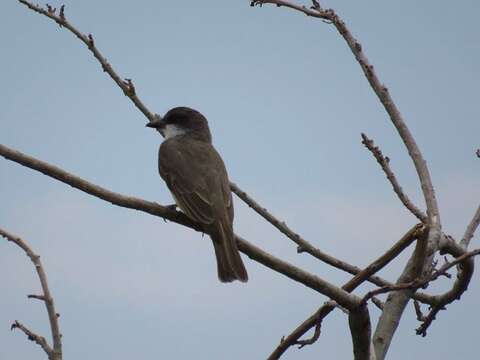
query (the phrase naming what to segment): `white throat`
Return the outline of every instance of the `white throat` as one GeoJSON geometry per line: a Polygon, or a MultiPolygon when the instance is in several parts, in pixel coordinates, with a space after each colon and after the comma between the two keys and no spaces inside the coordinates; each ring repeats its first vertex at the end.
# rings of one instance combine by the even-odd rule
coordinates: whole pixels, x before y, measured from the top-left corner
{"type": "Polygon", "coordinates": [[[187,131],[184,129],[177,126],[173,124],[167,124],[163,130],[163,135],[165,139],[167,139],[182,135],[186,133],[187,131]]]}

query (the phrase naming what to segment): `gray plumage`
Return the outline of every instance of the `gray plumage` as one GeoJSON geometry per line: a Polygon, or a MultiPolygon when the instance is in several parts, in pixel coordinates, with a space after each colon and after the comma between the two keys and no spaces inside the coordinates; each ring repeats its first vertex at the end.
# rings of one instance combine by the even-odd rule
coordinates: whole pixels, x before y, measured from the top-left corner
{"type": "Polygon", "coordinates": [[[158,129],[166,138],[162,143],[159,150],[159,171],[160,175],[166,183],[180,209],[190,218],[206,226],[210,233],[214,248],[217,261],[218,278],[223,282],[238,280],[245,282],[249,279],[238,250],[233,231],[233,220],[234,214],[232,197],[228,177],[224,163],[222,159],[211,143],[211,137],[207,121],[200,113],[190,108],[181,107],[170,110],[163,119],[159,119],[146,125],[158,129]]]}

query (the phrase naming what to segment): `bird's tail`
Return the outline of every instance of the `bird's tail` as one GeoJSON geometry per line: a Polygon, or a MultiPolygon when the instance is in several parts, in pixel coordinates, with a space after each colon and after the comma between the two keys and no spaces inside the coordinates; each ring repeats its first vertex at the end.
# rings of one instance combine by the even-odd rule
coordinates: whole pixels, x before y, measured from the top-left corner
{"type": "Polygon", "coordinates": [[[221,282],[230,282],[237,280],[244,282],[248,282],[248,275],[239,253],[232,227],[221,222],[217,222],[211,234],[211,238],[214,246],[217,263],[218,276],[221,282]]]}

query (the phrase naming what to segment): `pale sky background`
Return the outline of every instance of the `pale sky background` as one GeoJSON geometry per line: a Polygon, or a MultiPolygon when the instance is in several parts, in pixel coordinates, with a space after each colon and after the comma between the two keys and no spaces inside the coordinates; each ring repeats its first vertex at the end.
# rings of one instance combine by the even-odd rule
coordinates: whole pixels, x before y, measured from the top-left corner
{"type": "MultiPolygon", "coordinates": [[[[251,8],[248,1],[65,1],[67,18],[83,32],[94,34],[97,45],[121,76],[133,78],[139,96],[151,110],[163,114],[173,106],[186,105],[199,109],[209,120],[215,145],[224,158],[232,180],[316,246],[357,266],[365,266],[397,240],[416,222],[396,198],[374,158],[361,146],[360,132],[368,133],[391,159],[391,164],[407,194],[423,208],[418,181],[403,145],[347,47],[332,26],[286,9],[269,6],[251,8]]],[[[0,158],[0,226],[23,237],[41,254],[61,318],[65,359],[265,359],[280,340],[321,305],[326,298],[244,257],[250,277],[248,284],[222,284],[217,281],[212,245],[200,234],[143,213],[116,207],[19,165],[0,158]]],[[[0,99],[0,142],[50,163],[114,191],[170,205],[172,199],[158,175],[156,162],[159,134],[144,127],[146,120],[105,74],[81,42],[49,20],[30,11],[13,0],[2,1],[0,25],[2,95],[0,99]]],[[[398,105],[428,162],[436,189],[445,232],[460,238],[480,200],[480,161],[473,154],[480,145],[479,72],[480,50],[478,18],[480,11],[479,1],[362,1],[330,0],[322,5],[336,8],[359,41],[398,105]]],[[[438,316],[424,339],[413,333],[418,324],[409,305],[387,358],[473,359],[478,355],[479,277],[476,273],[467,293],[438,316]]],[[[26,299],[26,294],[38,292],[39,285],[29,260],[13,245],[0,241],[1,300],[0,323],[0,360],[45,359],[39,347],[8,328],[15,318],[49,337],[43,304],[26,299]]],[[[306,254],[298,255],[294,244],[236,199],[235,231],[264,249],[341,286],[350,276],[319,263],[306,254]]],[[[351,340],[345,314],[337,310],[323,322],[321,339],[313,346],[288,351],[284,359],[352,359],[351,340]]],[[[409,252],[381,274],[393,281],[398,276],[409,252]]],[[[371,313],[374,325],[379,314],[372,306],[371,313]]],[[[480,246],[476,235],[471,247],[480,246]]]]}

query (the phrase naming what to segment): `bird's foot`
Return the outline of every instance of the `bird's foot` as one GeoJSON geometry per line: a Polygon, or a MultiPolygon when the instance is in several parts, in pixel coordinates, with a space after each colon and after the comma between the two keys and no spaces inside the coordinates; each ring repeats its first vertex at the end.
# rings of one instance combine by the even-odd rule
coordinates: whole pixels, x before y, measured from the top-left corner
{"type": "Polygon", "coordinates": [[[172,204],[170,205],[169,205],[164,206],[168,209],[172,211],[177,211],[178,206],[176,205],[178,204],[172,204]]]}

